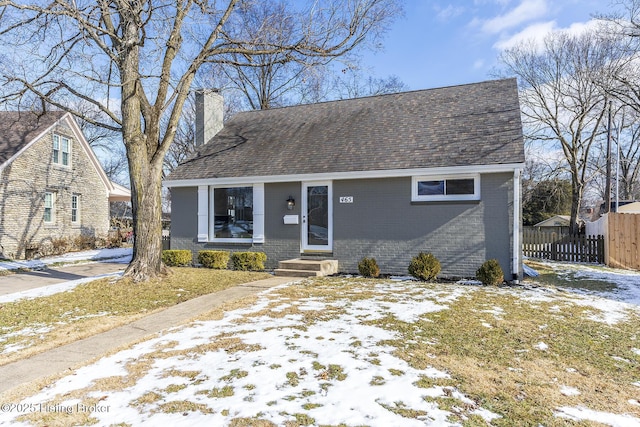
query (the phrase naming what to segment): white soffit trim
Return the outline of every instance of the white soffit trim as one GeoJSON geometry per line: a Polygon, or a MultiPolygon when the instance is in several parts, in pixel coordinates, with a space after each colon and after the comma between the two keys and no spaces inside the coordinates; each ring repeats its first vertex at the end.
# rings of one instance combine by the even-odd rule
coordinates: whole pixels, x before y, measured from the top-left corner
{"type": "Polygon", "coordinates": [[[251,176],[216,178],[173,180],[163,181],[163,187],[190,187],[202,185],[215,185],[264,183],[287,182],[333,180],[365,179],[378,178],[409,177],[417,175],[426,176],[433,175],[483,173],[490,173],[513,172],[524,167],[524,163],[515,163],[511,164],[487,165],[459,166],[428,168],[384,170],[306,174],[251,176]]]}

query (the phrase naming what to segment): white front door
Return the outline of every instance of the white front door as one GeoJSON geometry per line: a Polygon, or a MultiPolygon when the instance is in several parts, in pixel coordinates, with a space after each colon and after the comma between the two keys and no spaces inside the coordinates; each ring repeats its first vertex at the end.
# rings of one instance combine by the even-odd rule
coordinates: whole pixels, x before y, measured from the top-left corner
{"type": "Polygon", "coordinates": [[[302,251],[324,251],[328,252],[332,251],[333,232],[332,199],[332,187],[331,182],[310,182],[302,184],[302,251]]]}

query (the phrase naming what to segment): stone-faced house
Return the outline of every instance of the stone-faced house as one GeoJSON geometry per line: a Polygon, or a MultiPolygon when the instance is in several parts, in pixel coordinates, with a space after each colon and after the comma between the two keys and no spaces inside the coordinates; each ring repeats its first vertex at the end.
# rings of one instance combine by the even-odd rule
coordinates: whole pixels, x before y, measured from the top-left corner
{"type": "Polygon", "coordinates": [[[525,158],[517,87],[515,78],[481,83],[241,113],[230,119],[218,133],[214,117],[220,117],[218,94],[199,93],[197,127],[204,144],[169,176],[164,185],[170,188],[172,204],[171,248],[197,250],[264,251],[268,257],[268,268],[290,258],[328,258],[338,260],[340,272],[358,272],[357,263],[364,257],[375,257],[383,273],[406,274],[411,258],[422,251],[432,253],[441,261],[443,276],[472,277],[485,260],[497,258],[508,280],[521,277],[521,234],[520,177],[525,158]]]}
{"type": "Polygon", "coordinates": [[[106,236],[109,228],[109,201],[128,201],[131,195],[127,189],[109,181],[76,122],[70,114],[58,111],[45,113],[21,112],[0,112],[0,256],[8,258],[20,258],[49,249],[54,241],[60,239],[73,239],[81,234],[96,237],[106,236]]]}

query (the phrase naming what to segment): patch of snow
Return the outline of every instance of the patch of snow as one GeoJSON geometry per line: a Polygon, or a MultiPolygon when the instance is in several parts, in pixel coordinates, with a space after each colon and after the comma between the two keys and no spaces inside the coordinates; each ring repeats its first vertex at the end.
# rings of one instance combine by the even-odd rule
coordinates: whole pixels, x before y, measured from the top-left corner
{"type": "Polygon", "coordinates": [[[496,419],[501,418],[501,416],[483,408],[474,409],[471,413],[479,416],[484,419],[487,423],[491,423],[492,421],[496,419]]]}
{"type": "MultiPolygon", "coordinates": [[[[127,364],[133,361],[142,361],[163,349],[167,356],[153,358],[149,367],[135,383],[122,390],[97,393],[104,397],[99,404],[113,408],[109,413],[92,412],[99,426],[119,423],[161,425],[227,425],[232,418],[257,416],[278,425],[293,421],[293,414],[302,413],[315,419],[315,424],[380,425],[424,426],[426,421],[435,425],[450,425],[451,412],[423,398],[432,394],[443,397],[444,387],[421,388],[415,384],[419,378],[448,379],[450,374],[432,367],[417,369],[394,355],[395,348],[383,343],[397,339],[397,332],[367,323],[369,319],[383,317],[390,310],[411,312],[405,317],[413,318],[429,310],[446,309],[439,297],[426,287],[417,293],[394,292],[393,287],[379,290],[385,293],[376,297],[343,305],[338,313],[327,318],[320,316],[312,325],[301,316],[271,317],[261,309],[281,304],[273,290],[262,293],[255,305],[226,313],[221,320],[200,321],[166,331],[161,335],[104,358],[61,379],[24,402],[41,403],[90,387],[104,377],[128,377],[127,364]],[[131,405],[134,401],[150,391],[160,391],[173,384],[186,386],[166,397],[172,400],[187,400],[207,405],[215,414],[191,412],[187,415],[162,413],[158,407],[164,400],[143,405],[131,405]],[[230,336],[236,337],[252,350],[228,351],[223,348],[198,351],[199,346],[217,342],[230,336]],[[224,398],[208,397],[203,391],[232,386],[234,394],[224,398]],[[178,376],[167,375],[171,370],[198,371],[197,381],[178,376]],[[414,420],[395,413],[394,408],[425,412],[414,420]],[[337,378],[329,372],[330,365],[334,365],[344,377],[337,378]],[[228,379],[231,373],[241,371],[248,374],[228,379]],[[288,381],[292,374],[297,381],[288,381]]],[[[476,413],[489,421],[497,415],[481,407],[454,387],[448,387],[445,396],[460,400],[467,414],[476,413]]],[[[322,314],[334,301],[315,298],[301,301],[300,307],[322,314]]],[[[11,423],[18,414],[0,413],[0,424],[11,423]]]]}
{"type": "Polygon", "coordinates": [[[622,415],[592,410],[584,407],[562,407],[557,409],[554,415],[558,417],[568,419],[574,421],[591,421],[596,422],[613,427],[640,427],[640,419],[627,414],[622,415]]]}
{"type": "Polygon", "coordinates": [[[581,394],[579,390],[573,387],[562,385],[560,388],[560,393],[566,396],[576,396],[581,394]]]}
{"type": "Polygon", "coordinates": [[[129,263],[132,256],[132,248],[114,248],[112,249],[101,249],[73,252],[58,256],[46,257],[35,260],[27,260],[5,261],[0,262],[0,270],[31,269],[41,269],[48,265],[63,263],[75,263],[79,261],[88,261],[109,260],[110,262],[125,263],[129,263]]]}
{"type": "Polygon", "coordinates": [[[539,350],[544,351],[548,350],[548,345],[543,342],[538,342],[534,347],[539,350]]]}
{"type": "Polygon", "coordinates": [[[485,310],[480,311],[484,313],[492,314],[496,320],[502,320],[502,316],[505,314],[504,310],[500,307],[495,306],[491,309],[485,310]]]}
{"type": "Polygon", "coordinates": [[[631,349],[633,353],[640,356],[640,349],[636,348],[633,348],[631,349]]]}
{"type": "Polygon", "coordinates": [[[569,292],[601,296],[602,297],[636,305],[640,305],[640,272],[630,270],[616,269],[606,267],[598,265],[592,265],[580,263],[565,263],[549,261],[537,261],[556,272],[559,276],[569,277],[578,284],[574,287],[562,287],[562,289],[569,292]],[[599,281],[606,285],[611,285],[613,288],[609,290],[591,290],[580,288],[579,281],[584,280],[599,281]]]}
{"type": "Polygon", "coordinates": [[[111,273],[94,276],[71,281],[63,282],[43,287],[37,288],[0,296],[0,303],[14,302],[23,299],[31,299],[39,297],[47,296],[66,291],[71,290],[81,284],[90,282],[100,278],[113,277],[121,277],[123,272],[117,272],[115,273],[111,273]]]}
{"type": "Polygon", "coordinates": [[[631,363],[631,361],[627,359],[617,356],[611,356],[612,358],[613,359],[617,361],[627,363],[631,363]]]}

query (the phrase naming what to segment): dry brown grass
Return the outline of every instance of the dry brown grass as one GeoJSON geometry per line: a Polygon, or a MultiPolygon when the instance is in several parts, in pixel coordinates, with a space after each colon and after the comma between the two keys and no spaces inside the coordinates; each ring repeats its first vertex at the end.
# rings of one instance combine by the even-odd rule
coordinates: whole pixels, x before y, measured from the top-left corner
{"type": "Polygon", "coordinates": [[[173,273],[165,278],[141,283],[134,283],[127,279],[115,281],[111,279],[101,279],[80,285],[72,290],[45,297],[0,304],[0,327],[5,339],[0,342],[0,365],[28,357],[41,352],[112,329],[181,302],[207,294],[220,291],[239,284],[270,277],[267,273],[237,272],[233,271],[187,268],[173,268],[173,273]],[[33,335],[19,334],[15,336],[7,336],[13,332],[32,330],[47,327],[47,331],[33,335]],[[13,345],[24,346],[21,350],[10,352],[1,352],[6,348],[13,345]]]}
{"type": "MultiPolygon", "coordinates": [[[[640,417],[640,408],[628,402],[639,397],[637,386],[640,358],[632,349],[640,347],[640,315],[630,311],[626,320],[612,325],[589,319],[597,309],[572,303],[565,293],[550,301],[524,301],[516,288],[508,290],[475,287],[447,303],[449,309],[423,314],[418,321],[404,322],[390,314],[376,320],[362,320],[363,325],[373,325],[396,333],[397,338],[379,343],[394,347],[394,354],[416,369],[435,368],[449,373],[449,378],[418,377],[414,384],[422,388],[443,387],[444,397],[426,398],[451,413],[450,421],[467,426],[483,426],[488,424],[480,416],[471,414],[474,409],[482,408],[502,416],[490,423],[496,426],[528,425],[537,426],[593,425],[587,422],[575,423],[554,416],[554,408],[583,406],[594,410],[640,417]],[[561,390],[562,385],[580,390],[580,395],[564,395],[561,390]],[[457,398],[456,390],[471,400],[457,398]],[[538,349],[539,342],[545,343],[549,348],[538,349]]],[[[395,293],[378,294],[373,286],[380,281],[328,278],[273,290],[269,295],[270,302],[265,309],[246,315],[278,317],[289,315],[301,315],[305,325],[339,316],[345,312],[345,304],[372,298],[391,302],[408,297],[412,299],[419,285],[436,302],[439,296],[447,296],[456,285],[411,283],[395,293]],[[319,299],[325,304],[317,310],[300,309],[300,304],[309,299],[319,299]]],[[[51,404],[74,398],[88,405],[97,396],[130,387],[149,373],[158,359],[178,357],[188,359],[207,352],[223,350],[228,353],[260,350],[261,346],[245,344],[240,337],[221,332],[206,343],[178,350],[176,341],[165,341],[157,345],[155,350],[125,364],[126,375],[100,379],[88,387],[53,399],[51,404]]],[[[161,389],[149,390],[131,404],[153,411],[186,413],[196,411],[210,414],[210,408],[188,400],[172,400],[172,393],[207,379],[201,371],[172,369],[163,373],[163,378],[175,378],[174,383],[161,389]]],[[[289,371],[286,376],[289,386],[293,386],[304,375],[312,375],[330,387],[332,381],[343,381],[346,377],[342,367],[315,362],[309,372],[289,371]]],[[[242,370],[233,370],[220,378],[227,385],[200,390],[195,393],[222,400],[242,390],[233,382],[250,374],[242,370]]],[[[232,418],[230,425],[238,427],[268,427],[276,425],[257,414],[254,418],[232,418]]],[[[242,307],[255,301],[252,297],[214,310],[200,319],[220,319],[224,311],[242,307]]],[[[388,410],[408,418],[416,418],[425,414],[396,402],[385,406],[388,410]]],[[[315,421],[307,413],[288,414],[287,426],[313,425],[315,421]]],[[[56,419],[32,416],[28,419],[38,425],[55,425],[56,419]]],[[[368,361],[373,364],[380,363],[378,354],[370,353],[368,361]]],[[[372,377],[370,386],[382,385],[383,377],[372,377]]],[[[73,418],[80,424],[91,424],[92,418],[73,418]]],[[[303,330],[292,330],[291,336],[297,338],[304,335],[303,330]]],[[[406,375],[399,370],[388,370],[391,376],[406,375]]],[[[362,347],[362,342],[352,341],[350,347],[362,347]]]]}

